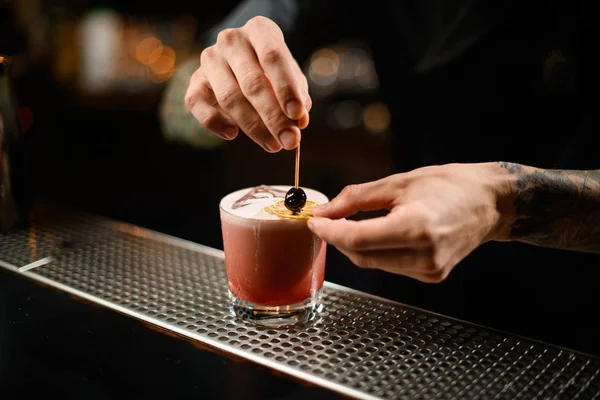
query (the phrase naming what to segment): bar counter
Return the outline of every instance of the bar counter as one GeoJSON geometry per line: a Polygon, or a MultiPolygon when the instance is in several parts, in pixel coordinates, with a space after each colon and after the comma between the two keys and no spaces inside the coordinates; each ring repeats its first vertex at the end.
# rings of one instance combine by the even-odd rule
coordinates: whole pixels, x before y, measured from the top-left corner
{"type": "Polygon", "coordinates": [[[229,313],[227,283],[221,251],[121,222],[49,206],[37,206],[28,226],[0,236],[0,388],[3,398],[26,398],[53,393],[60,397],[93,399],[179,397],[250,399],[259,398],[294,399],[299,398],[420,399],[600,399],[600,359],[594,356],[498,331],[398,303],[330,283],[324,284],[324,310],[318,320],[308,326],[287,329],[256,328],[238,321],[229,313]]]}

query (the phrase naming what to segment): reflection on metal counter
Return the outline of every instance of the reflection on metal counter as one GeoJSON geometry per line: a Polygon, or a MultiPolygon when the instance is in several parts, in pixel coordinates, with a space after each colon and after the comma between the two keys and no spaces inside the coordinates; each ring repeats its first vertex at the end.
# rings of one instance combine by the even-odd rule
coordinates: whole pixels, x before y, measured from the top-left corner
{"type": "Polygon", "coordinates": [[[284,329],[261,328],[244,324],[230,314],[223,255],[220,251],[122,223],[85,215],[46,210],[52,221],[38,218],[32,228],[0,236],[0,265],[26,277],[208,345],[226,354],[235,355],[352,398],[377,399],[597,399],[600,394],[600,358],[486,328],[383,299],[326,282],[323,296],[324,310],[319,320],[307,326],[284,329]],[[28,243],[32,234],[41,238],[74,237],[81,245],[65,249],[49,262],[32,268],[22,268],[31,261],[28,243]]]}

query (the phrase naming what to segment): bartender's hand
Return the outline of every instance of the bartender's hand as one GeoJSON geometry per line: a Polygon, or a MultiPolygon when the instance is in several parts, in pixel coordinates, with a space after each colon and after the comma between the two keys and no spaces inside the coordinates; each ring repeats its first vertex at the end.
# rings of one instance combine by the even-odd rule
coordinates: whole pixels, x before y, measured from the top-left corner
{"type": "Polygon", "coordinates": [[[458,262],[483,243],[490,240],[507,240],[509,233],[509,224],[505,219],[512,208],[509,198],[510,186],[507,182],[507,172],[498,163],[454,164],[421,168],[410,172],[393,175],[377,181],[347,187],[329,203],[317,207],[309,223],[310,229],[328,243],[335,246],[359,267],[383,269],[389,272],[406,275],[424,282],[440,282],[445,279],[458,262]],[[390,210],[386,216],[355,221],[344,219],[361,211],[383,210],[390,210]]]}
{"type": "Polygon", "coordinates": [[[241,28],[227,29],[220,32],[216,44],[203,50],[200,59],[200,67],[192,76],[185,98],[186,106],[202,126],[223,139],[234,139],[241,130],[267,151],[276,152],[283,148],[294,149],[300,141],[300,130],[307,126],[311,101],[308,91],[307,80],[286,45],[282,31],[273,21],[264,17],[254,17],[241,28]]]}

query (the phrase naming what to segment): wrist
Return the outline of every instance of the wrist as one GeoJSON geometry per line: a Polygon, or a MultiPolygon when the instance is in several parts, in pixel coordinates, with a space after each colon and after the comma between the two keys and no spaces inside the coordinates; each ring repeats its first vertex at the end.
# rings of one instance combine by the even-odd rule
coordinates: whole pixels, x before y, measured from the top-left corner
{"type": "Polygon", "coordinates": [[[503,162],[486,163],[486,182],[488,189],[491,193],[495,215],[495,221],[487,236],[485,241],[507,241],[511,240],[511,233],[513,225],[516,219],[516,213],[515,202],[517,195],[517,185],[519,176],[522,170],[527,167],[515,163],[503,162]]]}

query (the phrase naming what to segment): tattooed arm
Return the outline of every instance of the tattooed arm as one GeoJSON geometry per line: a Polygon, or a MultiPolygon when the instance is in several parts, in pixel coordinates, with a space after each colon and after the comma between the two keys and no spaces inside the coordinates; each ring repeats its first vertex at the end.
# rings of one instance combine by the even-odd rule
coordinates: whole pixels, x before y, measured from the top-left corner
{"type": "Polygon", "coordinates": [[[510,220],[510,233],[508,239],[546,247],[550,247],[585,252],[600,253],[600,170],[587,171],[571,170],[557,170],[541,169],[502,161],[501,166],[509,173],[510,197],[512,201],[512,210],[510,220]]]}

